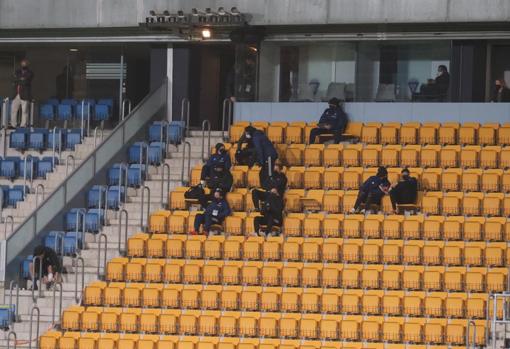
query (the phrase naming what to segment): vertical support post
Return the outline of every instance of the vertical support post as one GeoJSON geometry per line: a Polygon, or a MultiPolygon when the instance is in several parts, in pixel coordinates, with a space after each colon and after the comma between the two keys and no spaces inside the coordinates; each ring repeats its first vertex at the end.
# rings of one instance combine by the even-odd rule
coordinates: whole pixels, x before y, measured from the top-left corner
{"type": "Polygon", "coordinates": [[[209,120],[204,120],[202,123],[202,137],[201,144],[202,160],[205,162],[209,157],[209,155],[211,147],[211,126],[209,120]],[[205,134],[206,128],[207,126],[208,136],[208,145],[206,150],[204,150],[205,146],[205,134]]]}
{"type": "Polygon", "coordinates": [[[74,265],[76,269],[75,278],[75,301],[76,303],[80,303],[81,299],[81,290],[83,289],[84,285],[84,261],[82,257],[77,257],[76,259],[75,257],[75,261],[74,265]],[[80,294],[78,291],[78,278],[81,271],[81,283],[80,294]],[[79,269],[80,265],[81,263],[81,270],[79,269]]]}
{"type": "Polygon", "coordinates": [[[30,315],[29,334],[29,349],[32,349],[33,335],[33,320],[34,312],[37,312],[36,335],[35,342],[35,348],[39,348],[39,340],[40,328],[39,330],[40,324],[40,309],[35,305],[33,305],[30,315]]]}
{"type": "Polygon", "coordinates": [[[108,242],[107,236],[103,233],[99,236],[98,248],[99,247],[98,253],[97,264],[97,275],[98,279],[101,279],[101,253],[102,249],[104,249],[103,268],[103,274],[106,267],[107,254],[108,242]],[[104,246],[101,245],[102,241],[104,241],[104,246]]]}
{"type": "Polygon", "coordinates": [[[63,289],[62,282],[58,282],[54,284],[53,293],[52,314],[52,325],[55,326],[60,320],[62,312],[63,293],[63,289]],[[57,287],[58,285],[59,293],[59,306],[58,317],[58,321],[55,320],[56,316],[56,311],[55,313],[56,307],[56,295],[57,287]]]}
{"type": "Polygon", "coordinates": [[[184,170],[185,167],[186,151],[187,148],[188,161],[187,166],[187,171],[188,175],[189,175],[191,163],[191,144],[187,141],[182,144],[183,146],[182,162],[181,173],[181,182],[182,186],[187,185],[188,181],[184,181],[184,175],[185,171],[184,170]]]}
{"type": "MultiPolygon", "coordinates": [[[[119,213],[118,237],[118,249],[120,254],[123,254],[124,251],[123,251],[121,246],[122,242],[122,237],[121,237],[123,225],[122,222],[122,218],[124,214],[124,237],[125,237],[124,241],[127,246],[128,221],[128,211],[124,209],[121,209],[119,213]]],[[[126,249],[127,251],[127,247],[126,245],[126,249]]]]}
{"type": "Polygon", "coordinates": [[[168,198],[170,186],[170,167],[167,163],[163,163],[162,167],[161,188],[161,194],[160,203],[162,208],[165,208],[164,199],[165,195],[168,198]],[[165,176],[165,169],[167,174],[166,181],[166,186],[167,190],[166,191],[164,190],[165,176]]]}
{"type": "Polygon", "coordinates": [[[124,54],[122,48],[121,49],[120,62],[119,81],[119,119],[122,119],[122,112],[123,98],[123,94],[124,74],[124,54]]]}
{"type": "Polygon", "coordinates": [[[142,189],[141,201],[140,218],[140,228],[142,231],[146,231],[146,227],[144,225],[144,215],[145,195],[146,190],[147,192],[147,207],[146,211],[147,219],[147,224],[149,220],[150,210],[150,188],[147,186],[143,186],[142,189]]]}

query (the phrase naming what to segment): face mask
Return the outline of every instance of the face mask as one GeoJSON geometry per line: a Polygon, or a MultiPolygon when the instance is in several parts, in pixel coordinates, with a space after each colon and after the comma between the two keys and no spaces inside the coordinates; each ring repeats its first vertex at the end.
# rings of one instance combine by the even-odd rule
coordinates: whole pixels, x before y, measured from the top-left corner
{"type": "Polygon", "coordinates": [[[501,85],[499,84],[494,85],[496,86],[496,89],[500,89],[501,87],[501,85]]]}
{"type": "Polygon", "coordinates": [[[249,139],[251,139],[251,135],[250,134],[246,134],[246,138],[249,139]]]}
{"type": "Polygon", "coordinates": [[[223,154],[225,150],[222,148],[218,150],[219,155],[220,154],[223,154]]]}

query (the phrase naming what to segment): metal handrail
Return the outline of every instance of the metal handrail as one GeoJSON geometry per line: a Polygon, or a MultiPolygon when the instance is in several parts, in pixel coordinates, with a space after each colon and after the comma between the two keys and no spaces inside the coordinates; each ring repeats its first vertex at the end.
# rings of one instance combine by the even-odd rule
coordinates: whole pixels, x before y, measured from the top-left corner
{"type": "Polygon", "coordinates": [[[165,120],[161,120],[163,121],[160,121],[161,125],[160,132],[160,141],[161,143],[165,143],[165,151],[167,150],[166,146],[168,142],[167,131],[169,122],[165,120]]]}
{"type": "Polygon", "coordinates": [[[166,207],[165,206],[164,199],[166,195],[167,199],[170,191],[170,168],[169,164],[165,163],[162,164],[161,185],[161,194],[160,203],[162,208],[166,207]],[[166,175],[167,173],[166,180],[166,185],[167,189],[166,192],[164,191],[165,175],[165,168],[166,170],[166,175]]]}
{"type": "Polygon", "coordinates": [[[68,154],[66,158],[66,176],[67,176],[69,172],[68,170],[69,164],[69,160],[72,160],[72,170],[76,169],[75,168],[76,162],[75,158],[72,154],[68,154]]]}
{"type": "Polygon", "coordinates": [[[32,260],[33,275],[32,276],[32,299],[34,303],[36,303],[38,298],[42,297],[42,292],[41,294],[42,286],[42,273],[43,275],[42,266],[43,268],[42,258],[38,256],[34,256],[32,260]],[[37,279],[36,281],[37,276],[36,269],[36,265],[37,259],[39,262],[39,271],[38,275],[39,277],[38,290],[38,295],[36,298],[35,293],[35,287],[37,284],[37,279]]]}
{"type": "Polygon", "coordinates": [[[26,195],[26,190],[27,170],[27,164],[28,158],[30,161],[30,169],[31,167],[30,174],[30,180],[31,188],[32,190],[33,176],[34,168],[33,164],[34,164],[33,158],[31,155],[27,155],[24,159],[24,169],[23,182],[24,180],[23,189],[23,193],[25,197],[26,195]]]}
{"type": "MultiPolygon", "coordinates": [[[[85,135],[85,131],[84,133],[85,127],[84,114],[85,106],[85,102],[86,101],[82,100],[81,105],[81,139],[83,139],[85,135]]],[[[87,135],[90,133],[88,133],[90,130],[90,119],[91,109],[90,102],[87,102],[87,135]]]]}
{"type": "MultiPolygon", "coordinates": [[[[52,147],[52,166],[55,167],[55,159],[56,143],[56,139],[57,127],[54,127],[52,133],[52,138],[53,142],[52,147]]],[[[60,136],[59,143],[61,143],[62,140],[60,136]]],[[[60,133],[58,134],[60,135],[60,133]]]]}
{"type": "Polygon", "coordinates": [[[187,182],[184,181],[184,171],[186,155],[186,147],[188,150],[188,160],[187,169],[188,177],[190,172],[191,164],[191,146],[190,142],[187,141],[182,144],[183,146],[182,160],[181,175],[181,185],[185,186],[186,184],[187,186],[187,182]]]}
{"type": "Polygon", "coordinates": [[[188,98],[184,97],[181,101],[181,121],[184,121],[185,115],[186,117],[185,130],[185,136],[189,136],[189,132],[190,124],[189,126],[190,120],[190,101],[188,98]],[[185,114],[185,109],[186,110],[186,116],[185,114]]]}
{"type": "Polygon", "coordinates": [[[4,221],[3,216],[3,212],[4,206],[3,208],[4,200],[4,194],[3,190],[0,190],[0,222],[2,222],[4,221]]]}
{"type": "Polygon", "coordinates": [[[143,214],[145,203],[145,193],[147,190],[147,208],[146,212],[147,218],[147,223],[149,222],[150,210],[150,199],[151,195],[150,188],[147,186],[143,186],[141,189],[141,198],[140,219],[140,228],[144,231],[146,231],[144,224],[144,212],[143,214]]]}
{"type": "Polygon", "coordinates": [[[229,98],[225,98],[223,102],[222,124],[222,132],[224,141],[228,141],[228,134],[229,128],[232,122],[233,107],[233,103],[229,98]],[[225,125],[225,122],[227,119],[228,117],[228,123],[229,124],[225,125]],[[225,134],[226,131],[226,136],[225,134]]]}
{"type": "Polygon", "coordinates": [[[466,348],[469,349],[470,347],[470,328],[472,325],[474,329],[473,332],[473,348],[477,347],[476,346],[476,324],[473,319],[468,322],[466,333],[466,337],[465,340],[466,344],[466,348]]]}
{"type": "Polygon", "coordinates": [[[127,102],[128,110],[128,116],[131,113],[132,105],[131,101],[128,99],[123,99],[122,104],[122,108],[121,117],[123,121],[126,115],[125,112],[125,107],[127,102]]]}
{"type": "Polygon", "coordinates": [[[36,306],[38,305],[33,305],[30,315],[29,334],[29,349],[32,349],[32,343],[33,337],[32,333],[33,327],[33,317],[35,309],[37,312],[37,321],[36,336],[35,341],[36,343],[35,348],[39,348],[39,337],[40,331],[39,333],[40,321],[40,309],[36,306]]]}
{"type": "Polygon", "coordinates": [[[9,119],[8,110],[9,100],[8,96],[7,98],[3,99],[2,111],[2,115],[4,130],[7,129],[8,123],[8,117],[9,119]]]}
{"type": "Polygon", "coordinates": [[[128,211],[124,209],[123,209],[119,211],[119,215],[118,236],[118,249],[120,254],[123,254],[123,251],[121,247],[122,240],[121,236],[122,230],[122,219],[123,213],[125,217],[124,226],[124,230],[125,244],[127,245],[128,225],[128,211]]]}
{"type": "Polygon", "coordinates": [[[36,196],[36,207],[38,206],[39,202],[39,190],[41,187],[42,193],[42,197],[44,201],[45,197],[45,188],[43,184],[41,183],[39,183],[36,188],[35,194],[36,196]]]}
{"type": "Polygon", "coordinates": [[[60,318],[62,313],[63,295],[63,287],[62,282],[56,282],[53,289],[53,293],[52,314],[52,325],[54,326],[57,322],[56,320],[55,322],[56,296],[57,287],[58,285],[59,293],[59,301],[58,322],[60,322],[60,318]]]}
{"type": "MultiPolygon", "coordinates": [[[[34,124],[34,120],[35,104],[35,100],[31,100],[30,107],[30,113],[28,123],[33,126],[34,124]]],[[[28,126],[27,124],[26,126],[28,126]]]]}
{"type": "Polygon", "coordinates": [[[101,141],[103,141],[104,137],[104,130],[102,128],[96,127],[95,127],[93,135],[94,143],[94,149],[96,148],[97,144],[97,134],[98,130],[100,131],[101,141]]]}
{"type": "Polygon", "coordinates": [[[202,133],[201,148],[202,160],[205,161],[209,158],[209,155],[211,147],[211,125],[208,119],[202,121],[202,133]],[[205,138],[205,137],[206,125],[208,134],[207,136],[208,142],[207,150],[204,156],[205,138]]]}
{"type": "MultiPolygon", "coordinates": [[[[75,244],[75,251],[76,253],[81,252],[81,250],[79,244],[80,239],[78,237],[80,236],[82,242],[84,239],[85,232],[86,226],[86,221],[85,223],[86,217],[86,210],[82,208],[77,211],[76,214],[77,219],[76,220],[76,224],[75,231],[76,235],[75,244]],[[82,228],[80,232],[79,228],[79,219],[78,219],[81,214],[82,220],[81,218],[82,228]]],[[[99,211],[99,221],[100,219],[100,209],[99,211]]]]}
{"type": "Polygon", "coordinates": [[[139,165],[139,174],[140,180],[144,180],[143,181],[147,180],[148,176],[148,144],[145,142],[141,142],[140,144],[139,165]],[[142,178],[143,171],[142,169],[143,165],[145,165],[145,174],[142,178]],[[143,154],[145,154],[145,163],[143,162],[144,158],[143,154]],[[145,149],[145,153],[144,152],[144,148],[145,149]]]}
{"type": "Polygon", "coordinates": [[[6,240],[8,236],[7,233],[7,223],[10,222],[10,233],[12,234],[14,230],[14,219],[12,215],[9,215],[5,218],[4,223],[4,240],[6,240]]]}
{"type": "Polygon", "coordinates": [[[97,269],[97,277],[100,278],[101,262],[100,264],[101,258],[101,253],[102,247],[101,243],[103,239],[104,241],[104,248],[103,269],[103,274],[106,267],[107,256],[108,240],[107,236],[103,233],[99,235],[98,248],[97,269]]]}
{"type": "Polygon", "coordinates": [[[12,300],[13,296],[13,292],[14,284],[16,287],[16,303],[14,304],[15,308],[15,313],[14,317],[16,322],[20,321],[19,320],[19,290],[20,290],[18,282],[14,280],[11,280],[9,288],[9,308],[12,309],[13,304],[12,300]]]}
{"type": "Polygon", "coordinates": [[[12,339],[10,338],[13,337],[14,347],[12,348],[16,349],[17,347],[17,336],[16,332],[15,332],[11,330],[8,334],[7,337],[7,349],[10,349],[10,343],[12,339]]]}
{"type": "Polygon", "coordinates": [[[75,301],[76,303],[80,303],[81,297],[81,291],[79,297],[78,293],[78,278],[79,274],[78,269],[78,262],[81,262],[81,286],[80,290],[82,290],[85,284],[85,270],[84,272],[85,265],[84,260],[82,257],[78,257],[74,259],[74,263],[73,263],[76,269],[75,276],[75,301]]]}

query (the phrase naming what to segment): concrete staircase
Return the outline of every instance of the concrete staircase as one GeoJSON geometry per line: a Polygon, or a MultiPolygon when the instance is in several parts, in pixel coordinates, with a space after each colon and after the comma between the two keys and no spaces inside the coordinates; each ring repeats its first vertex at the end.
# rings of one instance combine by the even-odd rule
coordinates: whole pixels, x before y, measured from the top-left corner
{"type": "MultiPolygon", "coordinates": [[[[99,237],[92,234],[86,234],[85,242],[85,248],[80,254],[84,261],[84,277],[85,285],[98,279],[97,271],[99,250],[99,237]]],[[[63,290],[63,308],[76,304],[75,295],[75,282],[78,281],[78,290],[77,297],[81,296],[81,273],[73,264],[73,260],[69,257],[64,257],[64,264],[68,272],[64,275],[63,290]]],[[[145,184],[150,190],[150,212],[166,207],[168,196],[165,183],[163,195],[164,205],[161,204],[161,183],[167,178],[162,178],[162,167],[151,167],[149,169],[149,177],[145,184]]],[[[140,224],[141,214],[141,189],[129,188],[127,195],[127,202],[123,207],[128,213],[128,237],[141,230],[140,224]]],[[[29,336],[30,311],[33,305],[32,292],[28,290],[20,290],[20,298],[19,313],[21,322],[16,323],[11,327],[17,334],[19,340],[28,340],[29,336]]],[[[119,212],[108,211],[107,218],[107,224],[100,233],[105,234],[108,240],[107,251],[107,260],[122,255],[119,251],[119,212]]],[[[181,185],[182,153],[183,145],[175,146],[169,145],[166,162],[170,167],[170,190],[181,185]]],[[[39,298],[35,304],[40,308],[41,314],[39,330],[41,335],[52,327],[53,291],[40,291],[44,298],[39,298]]],[[[200,132],[191,132],[190,136],[185,140],[191,144],[191,169],[196,165],[202,163],[201,147],[202,141],[200,132]]],[[[211,139],[211,146],[222,141],[220,132],[212,132],[211,139]]],[[[7,345],[7,332],[0,334],[0,348],[7,345]]],[[[122,230],[120,249],[124,251],[124,230],[122,230]]],[[[8,288],[4,296],[4,305],[9,303],[8,288]]],[[[189,180],[187,170],[187,157],[185,163],[185,181],[189,180]]],[[[103,271],[103,252],[101,252],[101,274],[103,271]]],[[[35,323],[32,337],[35,338],[35,323]]],[[[144,225],[148,222],[144,216],[144,225]]],[[[58,298],[56,303],[58,308],[58,298]]]]}

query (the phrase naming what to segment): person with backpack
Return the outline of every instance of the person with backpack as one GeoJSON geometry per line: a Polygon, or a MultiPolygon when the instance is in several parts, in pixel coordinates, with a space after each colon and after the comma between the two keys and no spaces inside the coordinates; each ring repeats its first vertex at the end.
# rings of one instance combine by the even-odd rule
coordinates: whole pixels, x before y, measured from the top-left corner
{"type": "Polygon", "coordinates": [[[226,170],[222,162],[216,162],[213,166],[210,173],[210,177],[208,177],[206,181],[201,181],[201,183],[195,186],[190,188],[185,194],[185,199],[193,199],[198,200],[202,208],[205,208],[212,199],[214,193],[206,194],[204,189],[208,188],[212,190],[219,188],[225,193],[230,192],[232,188],[233,184],[233,177],[230,171],[226,170]]]}
{"type": "Polygon", "coordinates": [[[215,153],[211,155],[207,161],[203,166],[201,172],[201,176],[200,178],[203,185],[213,174],[213,167],[218,164],[222,164],[224,166],[225,170],[229,171],[231,167],[231,161],[230,156],[226,150],[224,143],[217,143],[215,147],[215,153]]]}
{"type": "Polygon", "coordinates": [[[200,233],[200,227],[203,226],[203,230],[204,234],[209,234],[212,225],[221,225],[227,216],[231,215],[231,210],[228,203],[224,198],[224,193],[221,188],[217,188],[214,192],[212,200],[207,206],[204,213],[198,214],[195,216],[194,225],[194,230],[191,234],[195,235],[200,233]]]}

